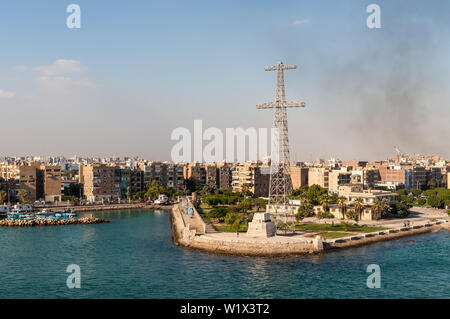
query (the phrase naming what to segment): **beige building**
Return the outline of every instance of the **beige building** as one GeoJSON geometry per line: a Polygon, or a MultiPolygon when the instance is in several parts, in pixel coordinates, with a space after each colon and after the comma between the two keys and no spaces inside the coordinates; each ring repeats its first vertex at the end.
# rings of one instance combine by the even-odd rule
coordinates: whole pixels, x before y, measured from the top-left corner
{"type": "Polygon", "coordinates": [[[258,163],[252,163],[248,162],[244,164],[239,164],[234,167],[232,171],[232,190],[235,192],[242,192],[243,185],[247,185],[250,191],[257,197],[268,197],[269,193],[269,183],[270,181],[269,166],[258,163]]]}
{"type": "Polygon", "coordinates": [[[292,183],[293,189],[297,189],[303,186],[307,186],[308,184],[308,173],[309,169],[308,167],[304,167],[297,165],[291,165],[290,168],[290,172],[292,183]]]}
{"type": "Polygon", "coordinates": [[[329,174],[329,178],[328,191],[330,192],[337,193],[339,189],[339,187],[343,185],[347,185],[351,183],[351,172],[344,171],[340,170],[332,170],[329,174]]]}
{"type": "Polygon", "coordinates": [[[120,193],[120,182],[118,186],[115,180],[115,167],[104,164],[91,164],[87,165],[80,165],[79,172],[80,183],[83,184],[85,198],[90,202],[106,201],[107,202],[111,200],[120,193]]]}
{"type": "Polygon", "coordinates": [[[329,188],[329,176],[330,170],[326,168],[320,167],[310,167],[308,171],[308,186],[317,185],[318,185],[328,190],[329,188]]]}
{"type": "Polygon", "coordinates": [[[0,177],[6,180],[16,180],[14,187],[17,196],[20,190],[24,190],[28,193],[27,198],[28,201],[33,202],[40,199],[50,202],[61,201],[61,167],[57,166],[42,166],[37,162],[27,162],[23,163],[0,163],[0,177]]]}
{"type": "Polygon", "coordinates": [[[447,172],[447,188],[450,189],[450,172],[447,172]]]}
{"type": "MultiPolygon", "coordinates": [[[[398,194],[387,191],[375,190],[364,190],[362,184],[358,185],[345,185],[339,187],[339,196],[345,197],[347,201],[347,206],[346,210],[355,210],[354,206],[356,199],[361,198],[364,206],[361,213],[358,217],[359,220],[364,221],[377,220],[382,217],[380,212],[374,211],[372,207],[375,201],[386,199],[390,204],[394,204],[398,194]]],[[[330,205],[329,208],[330,213],[337,219],[348,219],[346,215],[341,210],[338,205],[330,205]]],[[[313,207],[316,214],[323,211],[323,207],[319,205],[313,207]]]]}
{"type": "Polygon", "coordinates": [[[59,166],[49,165],[51,166],[40,166],[38,171],[39,191],[38,198],[43,199],[47,202],[61,202],[61,185],[62,187],[61,178],[61,167],[59,166]]]}

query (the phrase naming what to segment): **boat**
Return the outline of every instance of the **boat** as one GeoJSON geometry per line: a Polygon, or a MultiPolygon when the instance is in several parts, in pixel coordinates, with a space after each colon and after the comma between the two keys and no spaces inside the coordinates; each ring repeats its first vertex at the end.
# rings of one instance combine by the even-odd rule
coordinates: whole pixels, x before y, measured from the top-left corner
{"type": "Polygon", "coordinates": [[[38,216],[48,216],[54,214],[45,208],[41,210],[41,211],[35,214],[38,216]]]}
{"type": "Polygon", "coordinates": [[[169,199],[168,198],[166,195],[162,194],[160,195],[159,195],[158,199],[153,202],[156,204],[163,205],[167,203],[169,199]]]}
{"type": "Polygon", "coordinates": [[[77,215],[76,211],[70,209],[66,209],[63,213],[63,217],[68,218],[73,218],[77,217],[77,215]]]}

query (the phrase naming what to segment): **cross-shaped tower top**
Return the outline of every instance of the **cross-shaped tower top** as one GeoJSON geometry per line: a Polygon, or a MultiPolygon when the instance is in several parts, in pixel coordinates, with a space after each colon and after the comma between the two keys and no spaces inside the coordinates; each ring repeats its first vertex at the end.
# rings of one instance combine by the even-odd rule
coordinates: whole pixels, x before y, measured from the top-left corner
{"type": "Polygon", "coordinates": [[[284,74],[284,70],[296,69],[296,65],[285,65],[280,60],[277,65],[265,68],[265,71],[272,71],[277,70],[277,84],[275,101],[268,102],[257,105],[257,109],[276,108],[299,107],[304,107],[306,103],[302,102],[290,101],[286,101],[285,95],[284,74]]]}

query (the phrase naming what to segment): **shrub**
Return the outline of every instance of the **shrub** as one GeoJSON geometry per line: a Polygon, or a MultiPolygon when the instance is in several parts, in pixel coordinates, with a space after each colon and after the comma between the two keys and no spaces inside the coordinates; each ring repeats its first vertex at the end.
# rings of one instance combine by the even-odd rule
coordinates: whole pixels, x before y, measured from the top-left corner
{"type": "Polygon", "coordinates": [[[354,210],[348,210],[346,213],[346,217],[349,219],[356,221],[358,221],[359,220],[358,215],[354,210]]]}
{"type": "Polygon", "coordinates": [[[330,212],[326,211],[320,211],[316,214],[317,218],[321,219],[328,218],[334,218],[334,217],[330,212]]]}
{"type": "Polygon", "coordinates": [[[419,198],[417,201],[417,205],[420,206],[424,206],[426,203],[427,202],[426,199],[422,198],[419,198]]]}

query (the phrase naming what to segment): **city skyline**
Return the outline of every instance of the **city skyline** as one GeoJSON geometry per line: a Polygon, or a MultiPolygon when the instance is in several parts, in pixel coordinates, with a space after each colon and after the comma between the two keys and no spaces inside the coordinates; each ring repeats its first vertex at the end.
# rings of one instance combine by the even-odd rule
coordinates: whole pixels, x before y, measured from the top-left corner
{"type": "Polygon", "coordinates": [[[202,119],[206,127],[270,128],[272,114],[255,110],[257,102],[273,99],[275,79],[264,74],[263,68],[280,60],[299,66],[297,72],[286,76],[286,98],[307,102],[305,110],[288,114],[292,160],[303,161],[325,158],[376,160],[394,156],[394,144],[405,153],[437,154],[450,159],[450,128],[447,122],[450,110],[445,103],[449,97],[448,33],[445,13],[450,4],[438,1],[432,8],[417,1],[393,3],[378,1],[382,11],[382,29],[370,30],[365,25],[367,3],[357,3],[342,7],[337,3],[329,3],[325,13],[319,5],[305,1],[273,3],[263,2],[255,9],[253,3],[219,3],[199,2],[192,4],[175,3],[135,2],[124,8],[116,4],[102,5],[78,0],[82,13],[82,28],[71,31],[65,26],[67,3],[56,4],[48,1],[26,5],[31,9],[23,13],[20,0],[0,12],[0,33],[8,45],[0,54],[0,109],[2,113],[2,127],[9,138],[0,140],[0,156],[60,154],[67,156],[135,156],[155,160],[170,160],[170,151],[175,142],[170,140],[170,134],[177,126],[192,129],[194,120],[202,119]]]}

